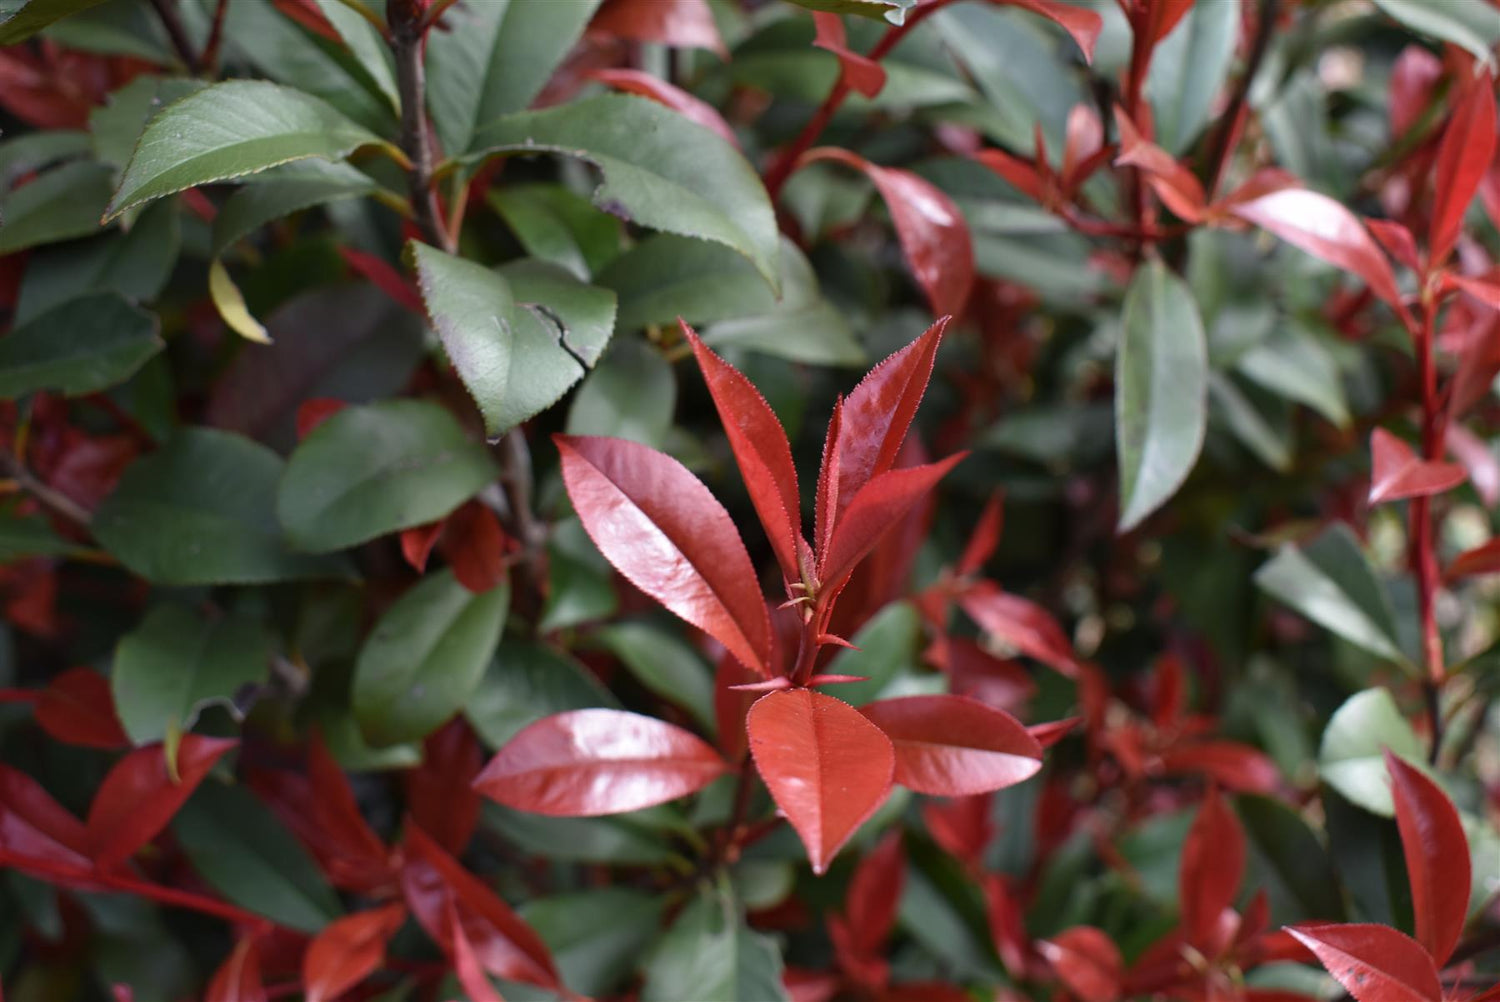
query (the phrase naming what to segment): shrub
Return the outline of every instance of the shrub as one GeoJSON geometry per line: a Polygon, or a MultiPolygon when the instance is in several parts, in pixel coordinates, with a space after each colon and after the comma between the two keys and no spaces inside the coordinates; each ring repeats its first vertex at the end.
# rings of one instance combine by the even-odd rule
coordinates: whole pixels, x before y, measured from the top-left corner
{"type": "Polygon", "coordinates": [[[1500,220],[1494,73],[1500,18],[1487,0],[1091,0],[0,0],[0,390],[6,493],[0,501],[0,993],[16,1000],[638,999],[642,1002],[1077,1000],[1475,1002],[1500,1000],[1500,772],[1496,769],[1500,220]]]}

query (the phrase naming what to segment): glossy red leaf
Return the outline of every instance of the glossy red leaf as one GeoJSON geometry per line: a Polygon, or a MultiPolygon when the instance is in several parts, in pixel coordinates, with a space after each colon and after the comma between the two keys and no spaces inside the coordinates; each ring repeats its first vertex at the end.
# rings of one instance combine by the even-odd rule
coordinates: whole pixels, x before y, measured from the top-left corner
{"type": "Polygon", "coordinates": [[[461,986],[471,1002],[505,1002],[484,972],[452,899],[447,902],[447,920],[455,974],[461,986]]]}
{"type": "Polygon", "coordinates": [[[719,112],[713,106],[665,80],[640,70],[621,68],[603,68],[590,71],[588,77],[616,90],[649,98],[677,112],[689,120],[713,132],[735,147],[739,146],[738,138],[719,112]]]}
{"type": "Polygon", "coordinates": [[[1257,749],[1240,743],[1214,740],[1178,744],[1162,752],[1160,758],[1161,770],[1168,774],[1203,776],[1234,792],[1270,794],[1276,790],[1280,782],[1279,770],[1269,757],[1257,749]]]}
{"type": "Polygon", "coordinates": [[[428,736],[423,743],[423,762],[405,775],[407,809],[419,826],[450,854],[460,855],[467,846],[478,822],[482,802],[472,786],[483,765],[483,751],[465,720],[460,715],[428,736]]]}
{"type": "Polygon", "coordinates": [[[1500,536],[1485,543],[1459,554],[1447,568],[1445,575],[1450,581],[1469,576],[1500,573],[1500,536]]]}
{"type": "Polygon", "coordinates": [[[989,498],[972,531],[958,562],[955,566],[955,572],[961,577],[967,577],[979,572],[998,546],[1003,528],[1003,491],[997,489],[989,498]]]}
{"type": "Polygon", "coordinates": [[[746,715],[749,746],[758,770],[776,802],[802,840],[815,873],[822,874],[847,839],[884,802],[891,788],[896,758],[889,738],[856,710],[836,698],[804,689],[791,689],[765,694],[746,715]]]}
{"type": "Polygon", "coordinates": [[[976,153],[973,158],[997,174],[1019,191],[1036,201],[1045,204],[1048,200],[1047,174],[1040,161],[1034,162],[1023,160],[999,149],[985,149],[976,153]]]}
{"type": "Polygon", "coordinates": [[[66,744],[110,750],[126,747],[130,742],[117,717],[109,681],[95,670],[84,667],[75,667],[58,674],[38,695],[32,711],[37,723],[51,737],[66,744]]]}
{"type": "Polygon", "coordinates": [[[1386,750],[1385,761],[1391,777],[1393,798],[1412,894],[1416,938],[1439,967],[1447,962],[1458,940],[1467,916],[1471,884],[1471,860],[1468,842],[1458,812],[1444,791],[1429,777],[1386,750]]]}
{"type": "Polygon", "coordinates": [[[959,601],[966,614],[987,634],[1069,677],[1077,675],[1078,665],[1071,644],[1054,618],[1037,604],[1020,596],[1005,592],[991,582],[983,581],[961,594],[959,601]]]}
{"type": "Polygon", "coordinates": [[[238,741],[187,734],[182,737],[176,753],[178,775],[175,780],[169,772],[164,747],[158,743],[135,749],[116,762],[104,779],[91,804],[87,821],[88,842],[92,858],[100,868],[108,868],[125,860],[164,828],[223,754],[236,745],[238,741]]]}
{"type": "Polygon", "coordinates": [[[1485,279],[1471,278],[1446,272],[1442,278],[1443,288],[1459,290],[1470,296],[1491,310],[1500,311],[1500,278],[1485,279]]]}
{"type": "Polygon", "coordinates": [[[1400,295],[1390,263],[1356,216],[1337,201],[1313,191],[1297,188],[1286,188],[1231,206],[1230,210],[1234,215],[1263,228],[1296,247],[1364,280],[1378,297],[1394,307],[1400,303],[1400,295]]]}
{"type": "Polygon", "coordinates": [[[405,859],[401,875],[402,890],[410,911],[436,943],[451,955],[455,953],[449,909],[456,910],[458,918],[480,966],[493,975],[555,990],[559,985],[558,974],[550,953],[538,934],[481,880],[475,877],[415,825],[406,826],[405,859]]]}
{"type": "Polygon", "coordinates": [[[1103,26],[1102,19],[1097,13],[1080,6],[1055,0],[1001,0],[1010,5],[1026,10],[1052,21],[1060,26],[1071,36],[1082,52],[1086,61],[1092,61],[1097,41],[1103,26]]]}
{"type": "Polygon", "coordinates": [[[424,572],[432,551],[445,528],[442,520],[410,528],[400,533],[400,544],[403,556],[409,565],[419,573],[424,572]]]}
{"type": "Polygon", "coordinates": [[[931,695],[882,700],[860,710],[888,736],[896,752],[894,781],[919,793],[941,796],[962,796],[991,792],[1022,782],[1041,770],[1042,749],[1021,723],[1009,714],[963,696],[931,695]]]}
{"type": "Polygon", "coordinates": [[[586,531],[606,558],[634,585],[680,617],[715,638],[744,663],[767,676],[771,659],[770,624],[752,563],[730,516],[704,485],[678,461],[644,445],[625,440],[561,435],[553,437],[562,456],[563,481],[586,531]]]}
{"type": "Polygon", "coordinates": [[[481,594],[492,590],[505,580],[507,555],[512,547],[512,542],[501,526],[495,513],[489,507],[476,501],[472,501],[459,507],[445,520],[438,545],[459,583],[472,593],[481,594]]]}
{"type": "Polygon", "coordinates": [[[309,741],[307,759],[309,785],[307,809],[313,823],[314,837],[332,858],[324,861],[330,877],[336,885],[353,890],[366,890],[388,877],[390,869],[385,845],[364,818],[346,774],[328,750],[319,733],[315,731],[309,741]]]}
{"type": "Polygon", "coordinates": [[[727,59],[728,54],[719,33],[707,0],[608,0],[590,22],[589,32],[633,41],[658,43],[669,46],[707,48],[727,59]]]}
{"type": "Polygon", "coordinates": [[[56,800],[32,777],[8,765],[0,763],[0,848],[33,858],[75,866],[88,866],[88,836],[84,825],[56,800]]]}
{"type": "Polygon", "coordinates": [[[254,938],[246,935],[238,941],[232,951],[215,973],[204,996],[203,1002],[266,1002],[268,998],[262,978],[259,952],[254,938]]]}
{"type": "Polygon", "coordinates": [[[1008,877],[1000,874],[989,873],[984,875],[982,886],[991,937],[998,955],[1013,981],[1027,977],[1031,947],[1031,939],[1025,928],[1024,908],[1008,877]]]}
{"type": "Polygon", "coordinates": [[[866,954],[879,954],[893,926],[904,883],[906,861],[900,829],[893,829],[885,834],[861,860],[856,868],[846,897],[844,910],[855,948],[866,954]]]}
{"type": "Polygon", "coordinates": [[[1463,483],[1467,473],[1459,463],[1421,460],[1409,445],[1383,428],[1375,428],[1371,435],[1372,470],[1369,500],[1370,505],[1443,493],[1463,483]]]}
{"type": "Polygon", "coordinates": [[[1077,926],[1065,930],[1050,939],[1038,943],[1037,948],[1069,991],[1083,1002],[1112,1002],[1119,997],[1124,964],[1118,949],[1110,938],[1099,929],[1088,926],[1077,926]]]}
{"type": "Polygon", "coordinates": [[[903,169],[878,166],[846,150],[826,147],[809,151],[802,159],[803,163],[829,159],[860,170],[868,176],[887,205],[910,271],[924,292],[934,314],[941,317],[961,314],[974,281],[973,245],[966,221],[951,198],[923,177],[903,169]]]}
{"type": "Polygon", "coordinates": [[[688,325],[681,323],[681,328],[692,349],[715,405],[748,492],[786,580],[797,583],[804,577],[799,558],[801,539],[801,516],[799,484],[787,437],[777,416],[755,386],[743,375],[705,345],[688,325]]]}
{"type": "Polygon", "coordinates": [[[1203,219],[1207,200],[1201,183],[1192,171],[1172,157],[1167,151],[1145,139],[1123,109],[1117,107],[1114,115],[1120,138],[1120,151],[1115,164],[1134,166],[1141,170],[1152,189],[1166,206],[1181,219],[1188,222],[1198,222],[1203,219]]]}
{"type": "Polygon", "coordinates": [[[822,11],[813,11],[816,30],[814,46],[834,54],[839,60],[843,82],[857,92],[868,98],[874,98],[884,87],[886,80],[886,72],[879,62],[849,49],[844,23],[840,15],[822,11]]]}
{"type": "Polygon", "coordinates": [[[706,742],[686,730],[644,715],[609,709],[584,709],[555,714],[528,725],[513,737],[484,768],[474,785],[480,793],[510,807],[539,814],[574,817],[615,814],[663,803],[698,791],[726,771],[726,764],[706,742]]]}
{"type": "Polygon", "coordinates": [[[1240,886],[1246,860],[1246,844],[1242,828],[1218,793],[1217,787],[1211,785],[1184,842],[1179,871],[1179,893],[1183,932],[1189,943],[1210,955],[1216,955],[1220,944],[1216,940],[1223,912],[1232,905],[1240,886]]]}
{"type": "Polygon", "coordinates": [[[887,471],[879,474],[862,488],[843,512],[818,567],[818,577],[823,587],[835,586],[843,581],[889,530],[899,523],[954,466],[965,458],[968,453],[960,453],[936,463],[887,471]]]}
{"type": "Polygon", "coordinates": [[[1493,159],[1496,146],[1496,107],[1493,80],[1487,70],[1471,82],[1455,108],[1439,148],[1434,182],[1435,194],[1429,233],[1429,261],[1434,267],[1446,260],[1458,238],[1465,213],[1493,159]]]}
{"type": "Polygon", "coordinates": [[[1412,44],[1402,50],[1392,67],[1388,104],[1391,137],[1396,140],[1405,135],[1432,105],[1435,89],[1444,72],[1441,59],[1422,45],[1412,44]]]}
{"type": "Polygon", "coordinates": [[[1417,942],[1391,927],[1373,924],[1328,924],[1303,926],[1287,930],[1311,951],[1328,972],[1359,1002],[1440,1002],[1442,995],[1438,974],[1431,958],[1417,942]]]}
{"type": "Polygon", "coordinates": [[[383,907],[346,916],[326,926],[310,943],[303,958],[302,975],[306,1002],[328,1002],[357,985],[384,964],[386,944],[405,921],[406,911],[401,904],[390,904],[383,907]]]}

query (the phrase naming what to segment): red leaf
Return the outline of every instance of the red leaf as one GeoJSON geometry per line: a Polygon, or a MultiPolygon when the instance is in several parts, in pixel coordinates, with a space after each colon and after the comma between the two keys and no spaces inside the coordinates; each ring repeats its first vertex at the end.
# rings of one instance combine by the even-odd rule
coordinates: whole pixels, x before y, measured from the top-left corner
{"type": "Polygon", "coordinates": [[[1206,776],[1225,788],[1239,792],[1270,794],[1275,791],[1280,781],[1279,772],[1274,762],[1262,752],[1247,745],[1226,741],[1200,741],[1176,745],[1161,753],[1161,765],[1164,773],[1206,776]]]}
{"type": "Polygon", "coordinates": [[[405,786],[408,810],[418,825],[450,854],[460,855],[467,846],[478,821],[481,802],[472,785],[483,764],[483,751],[463,717],[456,717],[447,724],[427,737],[424,742],[424,754],[422,764],[405,775],[405,786]]]}
{"type": "Polygon", "coordinates": [[[815,873],[822,874],[847,839],[884,802],[891,788],[895,758],[890,740],[854,708],[835,698],[799,688],[765,694],[746,715],[750,750],[758,770],[776,802],[802,840],[815,873]]]}
{"type": "Polygon", "coordinates": [[[589,34],[599,34],[641,42],[651,42],[678,47],[693,47],[710,49],[727,60],[728,54],[706,0],[608,0],[589,23],[589,34]]]}
{"type": "Polygon", "coordinates": [[[1041,161],[1033,162],[1025,161],[999,149],[984,149],[975,154],[973,159],[989,168],[1022,193],[1040,203],[1046,204],[1048,200],[1046,177],[1041,161]]]}
{"type": "Polygon", "coordinates": [[[737,761],[746,751],[745,723],[746,715],[759,696],[739,687],[758,681],[762,678],[726,654],[720,658],[716,671],[714,698],[715,717],[719,747],[727,761],[737,761]]]}
{"type": "Polygon", "coordinates": [[[1471,886],[1471,860],[1468,842],[1457,811],[1445,793],[1432,779],[1386,750],[1385,759],[1391,778],[1396,817],[1403,846],[1412,894],[1416,938],[1441,968],[1451,955],[1461,933],[1467,913],[1471,886]]]}
{"type": "Polygon", "coordinates": [[[1083,718],[1076,716],[1050,722],[1029,726],[1025,729],[1038,743],[1044,750],[1053,746],[1063,739],[1081,723],[1083,718]]]}
{"type": "Polygon", "coordinates": [[[133,750],[118,761],[110,770],[93,798],[86,823],[91,856],[102,870],[124,861],[165,827],[222,755],[236,745],[238,741],[185,734],[176,752],[178,777],[175,781],[169,773],[164,746],[158,743],[133,750]]]}
{"type": "Polygon", "coordinates": [[[834,13],[814,11],[813,16],[816,27],[814,46],[834,54],[838,58],[841,68],[841,79],[851,88],[867,98],[875,98],[884,87],[886,80],[886,73],[880,63],[848,48],[846,32],[842,17],[834,13]]]}
{"type": "Polygon", "coordinates": [[[372,254],[347,247],[340,247],[339,252],[344,261],[355,273],[368,280],[383,292],[398,305],[419,316],[426,316],[425,308],[420,294],[413,282],[385,260],[372,254]]]}
{"type": "Polygon", "coordinates": [[[440,520],[404,530],[400,534],[400,544],[404,558],[411,567],[419,573],[424,572],[428,559],[444,528],[444,522],[440,520]]]}
{"type": "Polygon", "coordinates": [[[1071,36],[1082,52],[1086,61],[1091,62],[1094,54],[1095,46],[1102,29],[1102,18],[1096,13],[1076,5],[1048,0],[1003,0],[1001,1],[1031,12],[1052,21],[1060,26],[1071,36]]]}
{"type": "Polygon", "coordinates": [[[1450,581],[1469,576],[1500,573],[1500,536],[1479,546],[1459,554],[1447,568],[1444,576],[1450,581]]]}
{"type": "Polygon", "coordinates": [[[563,477],[569,495],[586,531],[600,551],[631,583],[683,619],[714,637],[739,659],[765,676],[770,674],[771,638],[769,621],[750,558],[729,515],[706,487],[678,461],[646,446],[626,440],[561,435],[553,436],[562,458],[563,477]]]}
{"type": "Polygon", "coordinates": [[[204,1002],[266,1002],[267,996],[261,974],[259,954],[254,937],[244,936],[236,944],[235,948],[215,973],[204,997],[204,1002]]]}
{"type": "Polygon", "coordinates": [[[39,695],[32,711],[37,722],[53,739],[67,744],[110,750],[128,746],[130,742],[117,717],[109,681],[91,668],[77,667],[59,673],[39,695]]]}
{"type": "Polygon", "coordinates": [[[320,734],[315,731],[308,744],[307,756],[311,795],[309,805],[320,843],[329,847],[336,857],[330,866],[330,878],[338,885],[353,890],[364,890],[370,882],[383,879],[390,871],[385,846],[362,815],[347,776],[328,750],[320,734]]]}
{"type": "Polygon", "coordinates": [[[1429,234],[1429,264],[1434,267],[1445,261],[1457,240],[1465,213],[1490,165],[1496,146],[1496,109],[1493,80],[1486,69],[1469,87],[1459,102],[1445,131],[1438,153],[1435,178],[1435,197],[1429,234]]]}
{"type": "Polygon", "coordinates": [[[439,548],[447,560],[458,582],[469,591],[480,594],[490,591],[504,581],[506,574],[506,556],[511,547],[511,541],[490,508],[475,500],[461,506],[446,518],[439,541],[439,548]]]}
{"type": "Polygon", "coordinates": [[[972,796],[947,799],[933,799],[922,802],[921,813],[927,832],[940,847],[970,868],[979,868],[984,850],[997,832],[990,815],[991,797],[986,794],[972,796]]]}
{"type": "Polygon", "coordinates": [[[455,972],[461,986],[472,1002],[505,1002],[482,969],[473,946],[464,928],[455,905],[450,897],[447,904],[447,919],[455,972]]]}
{"type": "Polygon", "coordinates": [[[889,987],[880,995],[880,1002],[972,1002],[973,997],[971,993],[950,983],[933,981],[925,982],[907,982],[889,987]]]}
{"type": "Polygon", "coordinates": [[[1368,502],[1373,505],[1392,501],[1440,494],[1465,482],[1466,472],[1460,464],[1421,460],[1405,442],[1378,426],[1372,433],[1371,446],[1373,466],[1368,502]]]}
{"type": "Polygon", "coordinates": [[[1088,104],[1079,104],[1070,109],[1066,123],[1065,141],[1061,171],[1064,185],[1071,190],[1087,179],[1083,172],[1102,151],[1104,142],[1103,126],[1097,110],[1088,104]]]}
{"type": "Polygon", "coordinates": [[[1327,924],[1289,928],[1288,932],[1307,947],[1335,979],[1359,1002],[1440,1002],[1441,990],[1438,974],[1432,960],[1418,943],[1393,928],[1374,924],[1327,924]]]}
{"type": "Polygon", "coordinates": [[[1414,271],[1421,270],[1420,253],[1412,232],[1405,226],[1397,222],[1381,219],[1366,219],[1366,225],[1377,240],[1389,255],[1404,266],[1414,271]]]}
{"type": "Polygon", "coordinates": [[[1286,188],[1229,207],[1232,213],[1271,232],[1292,245],[1364,280],[1378,297],[1399,310],[1401,297],[1389,262],[1355,215],[1338,202],[1324,195],[1306,189],[1286,188]]]}
{"type": "Polygon", "coordinates": [[[84,825],[58,802],[32,777],[10,766],[0,763],[0,848],[30,857],[73,866],[88,867],[88,837],[84,825]]]}
{"type": "MultiPolygon", "coordinates": [[[[116,1002],[134,1002],[133,990],[129,985],[116,983],[111,986],[111,994],[116,1002]]],[[[0,1002],[3,1002],[3,995],[0,995],[0,1002]]]]}
{"type": "Polygon", "coordinates": [[[298,407],[295,418],[296,434],[299,441],[305,438],[324,421],[347,406],[347,401],[335,398],[311,398],[302,402],[298,407]]]}
{"type": "Polygon", "coordinates": [[[726,764],[709,745],[686,730],[647,716],[610,709],[584,709],[555,714],[532,723],[515,735],[486,766],[473,786],[483,794],[511,808],[554,816],[594,816],[621,813],[659,804],[696,792],[725,772],[726,764]]]}
{"type": "Polygon", "coordinates": [[[1443,273],[1442,284],[1444,289],[1454,289],[1462,291],[1492,310],[1500,311],[1500,280],[1492,281],[1462,276],[1450,273],[1443,273]]]}
{"type": "Polygon", "coordinates": [[[1179,887],[1183,932],[1189,943],[1212,956],[1219,953],[1215,935],[1221,927],[1221,914],[1232,905],[1240,885],[1246,860],[1246,845],[1241,827],[1221,798],[1215,786],[1210,785],[1208,795],[1198,813],[1183,845],[1179,876],[1179,887]]]}
{"type": "Polygon", "coordinates": [[[882,700],[860,710],[893,741],[896,759],[894,781],[919,793],[941,796],[963,796],[995,791],[1024,781],[1041,769],[1042,748],[1016,719],[1004,712],[963,696],[931,695],[882,700]]]}
{"type": "Polygon", "coordinates": [[[1078,664],[1069,641],[1054,618],[1038,605],[1020,596],[1004,592],[991,582],[981,581],[960,596],[960,605],[971,619],[986,633],[1001,640],[1025,654],[1070,677],[1077,674],[1078,664]]]}
{"type": "Polygon", "coordinates": [[[1449,424],[1446,429],[1446,444],[1448,452],[1461,463],[1467,472],[1469,481],[1485,506],[1492,509],[1500,504],[1500,462],[1487,442],[1461,424],[1449,424]]]}
{"type": "Polygon", "coordinates": [[[955,573],[962,577],[970,576],[979,572],[998,546],[1003,528],[1003,490],[997,489],[989,498],[978,519],[955,569],[955,573]]]}
{"type": "Polygon", "coordinates": [[[854,946],[863,954],[879,954],[894,923],[904,882],[905,860],[900,829],[893,829],[880,839],[872,850],[863,857],[855,870],[846,899],[844,909],[854,946]]]}
{"type": "Polygon", "coordinates": [[[924,178],[907,170],[878,166],[846,150],[823,146],[803,155],[801,163],[830,159],[862,171],[871,179],[887,206],[909,268],[925,294],[933,313],[941,318],[962,313],[974,280],[973,246],[966,221],[950,197],[924,178]]]}
{"type": "Polygon", "coordinates": [[[1024,910],[1007,877],[1000,874],[985,874],[982,884],[991,936],[997,952],[1012,980],[1021,980],[1027,976],[1028,960],[1031,950],[1031,939],[1025,928],[1024,910]]]}
{"type": "Polygon", "coordinates": [[[1078,926],[1063,931],[1051,939],[1037,943],[1038,950],[1049,963],[1068,990],[1085,1002],[1111,1002],[1119,996],[1124,964],[1118,949],[1105,933],[1091,926],[1078,926]]]}
{"type": "Polygon", "coordinates": [[[451,955],[455,952],[449,910],[454,908],[480,967],[496,976],[552,989],[559,988],[559,978],[549,951],[537,933],[484,883],[471,874],[414,824],[407,825],[405,862],[401,876],[402,890],[410,910],[430,936],[451,955]]]}
{"type": "Polygon", "coordinates": [[[1146,140],[1123,110],[1117,106],[1115,116],[1121,146],[1116,165],[1129,165],[1140,168],[1155,193],[1170,210],[1184,221],[1197,223],[1203,219],[1206,205],[1206,197],[1201,183],[1193,173],[1163,149],[1146,140]]]}
{"type": "Polygon", "coordinates": [[[1413,44],[1403,49],[1395,61],[1390,78],[1390,95],[1388,100],[1391,138],[1395,140],[1404,136],[1432,105],[1435,88],[1443,73],[1442,61],[1425,47],[1413,44]]]}
{"type": "Polygon", "coordinates": [[[1018,661],[997,657],[985,650],[974,639],[959,637],[936,642],[927,652],[927,658],[947,672],[951,680],[950,690],[956,695],[968,696],[988,705],[1016,714],[1027,699],[1034,695],[1036,687],[1027,670],[1018,661]]]}
{"type": "Polygon", "coordinates": [[[677,112],[689,120],[712,131],[737,148],[740,144],[734,132],[714,107],[671,83],[643,71],[623,68],[602,68],[590,71],[587,76],[617,90],[649,98],[677,112]]]}
{"type": "Polygon", "coordinates": [[[898,523],[968,453],[960,453],[936,463],[887,471],[879,474],[862,487],[844,511],[838,522],[818,567],[820,586],[824,588],[840,584],[875,546],[884,534],[898,523]]]}
{"type": "Polygon", "coordinates": [[[800,494],[796,472],[787,437],[778,418],[758,390],[745,376],[708,348],[685,322],[680,324],[684,336],[689,342],[707,384],[749,494],[787,582],[800,582],[804,577],[799,558],[802,548],[800,494]]]}
{"type": "Polygon", "coordinates": [[[407,910],[400,904],[390,904],[380,908],[349,915],[326,926],[310,943],[303,959],[302,976],[306,1002],[327,1002],[355,986],[381,967],[384,961],[386,944],[404,922],[407,910]]]}

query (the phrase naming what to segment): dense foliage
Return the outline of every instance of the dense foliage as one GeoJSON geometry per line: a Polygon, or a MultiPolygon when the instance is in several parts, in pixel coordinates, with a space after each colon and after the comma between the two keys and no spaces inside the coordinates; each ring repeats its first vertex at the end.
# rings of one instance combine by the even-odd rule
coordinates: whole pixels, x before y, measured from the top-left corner
{"type": "Polygon", "coordinates": [[[1077,1000],[1473,1002],[1500,1000],[1500,398],[1500,180],[1494,83],[1500,7],[1482,0],[0,0],[0,863],[0,995],[9,1002],[511,999],[672,1002],[1077,1000]]]}

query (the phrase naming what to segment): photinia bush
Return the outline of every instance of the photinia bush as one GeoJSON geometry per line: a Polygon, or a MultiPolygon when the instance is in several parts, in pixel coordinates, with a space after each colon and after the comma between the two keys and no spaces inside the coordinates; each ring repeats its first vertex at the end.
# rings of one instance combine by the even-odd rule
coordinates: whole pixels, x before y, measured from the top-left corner
{"type": "Polygon", "coordinates": [[[1500,177],[1496,101],[1500,5],[1482,0],[0,0],[0,998],[9,1002],[451,1002],[1126,1002],[1500,1002],[1500,177]]]}

